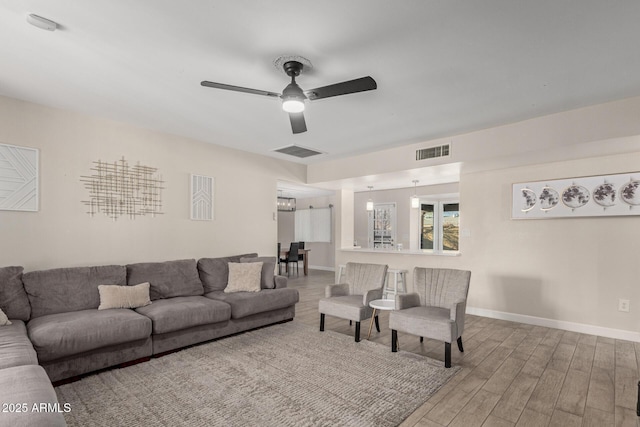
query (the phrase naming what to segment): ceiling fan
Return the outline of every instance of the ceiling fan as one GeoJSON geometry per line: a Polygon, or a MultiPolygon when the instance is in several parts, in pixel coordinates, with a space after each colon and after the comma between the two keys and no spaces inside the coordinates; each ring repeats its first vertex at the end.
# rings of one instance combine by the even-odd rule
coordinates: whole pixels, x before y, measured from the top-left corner
{"type": "Polygon", "coordinates": [[[303,113],[305,106],[305,100],[314,100],[377,89],[377,84],[375,80],[369,76],[334,84],[304,91],[300,88],[296,82],[296,77],[300,75],[304,67],[302,63],[294,60],[284,62],[283,66],[284,72],[291,77],[291,83],[284,88],[282,94],[273,92],[254,89],[207,81],[201,81],[202,86],[234,91],[254,94],[271,97],[278,97],[282,99],[282,107],[289,115],[293,133],[295,134],[307,131],[306,124],[303,113]]]}

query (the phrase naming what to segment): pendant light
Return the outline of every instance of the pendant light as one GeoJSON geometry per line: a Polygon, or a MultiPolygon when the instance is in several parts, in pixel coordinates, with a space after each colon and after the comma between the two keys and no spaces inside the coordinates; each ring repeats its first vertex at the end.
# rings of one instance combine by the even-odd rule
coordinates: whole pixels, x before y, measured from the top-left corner
{"type": "Polygon", "coordinates": [[[296,211],[296,199],[291,197],[282,197],[282,191],[278,189],[277,204],[277,211],[292,212],[296,211]]]}
{"type": "MultiPolygon", "coordinates": [[[[373,211],[374,205],[373,201],[370,196],[366,204],[366,210],[369,211],[373,211]]],[[[371,191],[373,188],[373,186],[368,186],[369,190],[369,194],[371,195],[371,191]]]]}
{"type": "Polygon", "coordinates": [[[414,180],[412,181],[414,184],[414,194],[411,198],[411,208],[419,208],[420,206],[420,200],[418,196],[417,195],[417,182],[418,184],[419,180],[414,180]]]}

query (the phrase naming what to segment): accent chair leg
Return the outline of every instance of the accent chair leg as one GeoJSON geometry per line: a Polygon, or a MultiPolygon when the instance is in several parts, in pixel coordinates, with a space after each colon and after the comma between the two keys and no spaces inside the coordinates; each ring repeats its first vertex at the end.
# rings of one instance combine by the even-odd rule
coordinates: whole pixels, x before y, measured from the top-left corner
{"type": "Polygon", "coordinates": [[[458,337],[457,340],[458,347],[460,352],[464,352],[462,341],[461,337],[458,337]]]}
{"type": "Polygon", "coordinates": [[[377,332],[380,332],[379,320],[377,314],[374,318],[375,320],[375,324],[377,332]]]}
{"type": "Polygon", "coordinates": [[[451,343],[445,342],[445,368],[450,368],[451,366],[451,343]]]}
{"type": "Polygon", "coordinates": [[[637,406],[637,410],[636,412],[639,417],[640,417],[640,380],[638,383],[638,391],[637,406]]]}
{"type": "Polygon", "coordinates": [[[392,330],[392,343],[391,348],[392,352],[397,352],[398,343],[397,330],[392,330]]]}
{"type": "Polygon", "coordinates": [[[324,313],[320,313],[320,331],[324,331],[325,325],[325,315],[324,313]]]}
{"type": "Polygon", "coordinates": [[[349,325],[352,326],[352,320],[349,320],[349,325]]]}
{"type": "Polygon", "coordinates": [[[421,344],[422,343],[424,339],[421,335],[420,340],[421,344]]]}
{"type": "Polygon", "coordinates": [[[360,328],[361,324],[358,320],[355,325],[355,342],[360,342],[360,328]]]}

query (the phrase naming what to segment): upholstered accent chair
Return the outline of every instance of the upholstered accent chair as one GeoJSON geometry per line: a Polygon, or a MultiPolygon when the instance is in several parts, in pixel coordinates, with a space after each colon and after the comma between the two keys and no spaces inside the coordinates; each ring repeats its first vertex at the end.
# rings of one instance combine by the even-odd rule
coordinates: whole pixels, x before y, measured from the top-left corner
{"type": "Polygon", "coordinates": [[[471,275],[470,271],[451,269],[437,269],[416,267],[413,273],[414,281],[413,294],[396,294],[396,310],[390,312],[389,326],[392,331],[392,351],[396,353],[398,345],[397,331],[400,331],[419,336],[422,342],[423,337],[445,341],[445,368],[451,368],[451,343],[456,340],[459,350],[463,353],[462,336],[464,329],[466,303],[471,275]]]}
{"type": "MultiPolygon", "coordinates": [[[[333,316],[345,319],[355,323],[355,341],[360,342],[360,322],[370,318],[374,310],[369,306],[369,302],[376,299],[381,299],[383,287],[386,277],[388,265],[357,263],[346,263],[346,283],[327,286],[325,290],[325,298],[319,301],[320,323],[320,331],[324,331],[325,315],[333,316]]],[[[376,327],[379,332],[379,324],[376,317],[376,327]]]]}

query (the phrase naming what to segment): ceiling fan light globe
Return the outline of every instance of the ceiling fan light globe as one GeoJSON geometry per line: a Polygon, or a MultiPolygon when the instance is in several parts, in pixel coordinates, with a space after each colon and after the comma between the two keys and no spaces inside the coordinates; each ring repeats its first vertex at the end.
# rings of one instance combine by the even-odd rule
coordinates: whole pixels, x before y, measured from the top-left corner
{"type": "Polygon", "coordinates": [[[292,113],[299,113],[304,111],[305,107],[305,106],[304,102],[298,99],[284,99],[282,103],[282,107],[285,112],[292,113]]]}

